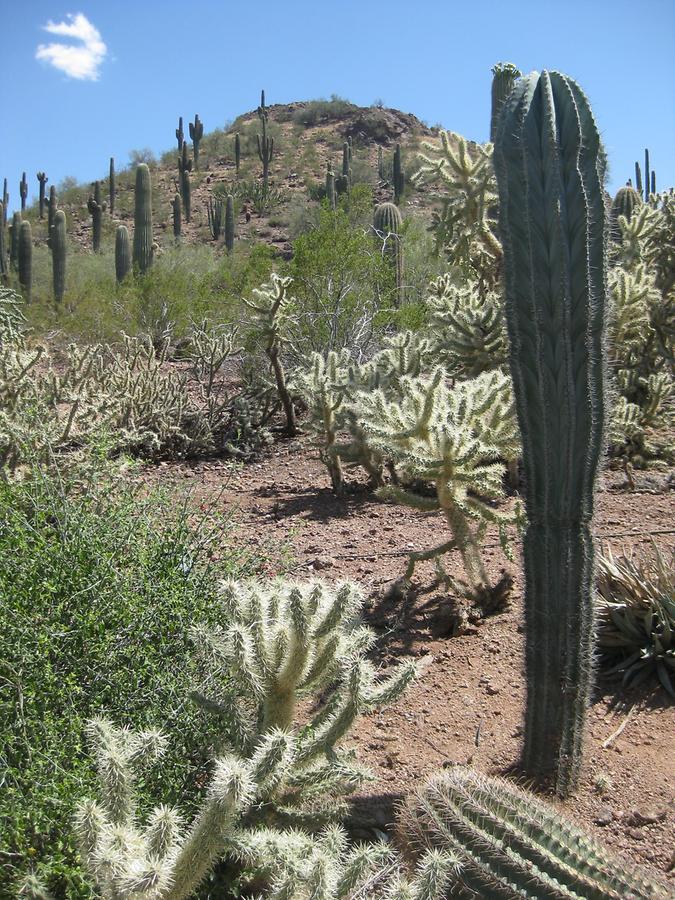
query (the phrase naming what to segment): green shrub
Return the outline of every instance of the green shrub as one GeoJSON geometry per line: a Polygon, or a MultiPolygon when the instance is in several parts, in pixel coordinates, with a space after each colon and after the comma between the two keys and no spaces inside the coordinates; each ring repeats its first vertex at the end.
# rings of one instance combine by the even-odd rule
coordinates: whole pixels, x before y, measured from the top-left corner
{"type": "Polygon", "coordinates": [[[358,108],[346,99],[333,94],[329,101],[323,98],[310,101],[301,108],[295,110],[292,116],[292,121],[296,124],[311,126],[341,119],[358,108]]]}
{"type": "MultiPolygon", "coordinates": [[[[0,897],[14,896],[15,880],[32,868],[42,874],[57,897],[77,898],[91,896],[79,869],[70,823],[76,799],[93,789],[94,780],[84,745],[85,721],[103,712],[138,729],[161,726],[173,733],[172,751],[162,772],[161,794],[193,809],[214,729],[185,699],[194,680],[187,634],[191,625],[212,623],[217,582],[221,576],[259,572],[262,561],[234,542],[232,524],[202,514],[197,525],[187,524],[200,514],[154,493],[141,501],[128,492],[117,496],[71,495],[59,479],[35,478],[23,484],[0,482],[0,745],[3,749],[3,787],[0,798],[0,897]],[[210,564],[209,557],[217,551],[221,560],[210,564]]],[[[143,783],[142,797],[159,786],[150,779],[143,783]]]]}

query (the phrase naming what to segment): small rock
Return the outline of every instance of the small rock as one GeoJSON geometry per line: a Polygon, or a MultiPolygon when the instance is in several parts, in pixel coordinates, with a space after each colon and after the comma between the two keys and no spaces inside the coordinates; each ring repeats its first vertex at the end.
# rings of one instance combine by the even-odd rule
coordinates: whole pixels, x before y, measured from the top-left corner
{"type": "Polygon", "coordinates": [[[613,811],[609,806],[603,805],[599,809],[594,819],[594,823],[600,826],[608,826],[613,821],[614,817],[613,811]]]}

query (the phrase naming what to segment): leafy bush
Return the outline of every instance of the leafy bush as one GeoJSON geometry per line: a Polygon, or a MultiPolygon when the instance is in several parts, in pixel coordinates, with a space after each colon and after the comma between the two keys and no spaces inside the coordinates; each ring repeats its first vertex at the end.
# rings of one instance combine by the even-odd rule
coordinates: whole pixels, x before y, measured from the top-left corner
{"type": "Polygon", "coordinates": [[[333,94],[329,100],[321,99],[310,101],[300,108],[294,111],[291,119],[294,123],[306,126],[312,126],[322,123],[338,120],[343,118],[358,108],[350,101],[333,94]]]}
{"type": "MultiPolygon", "coordinates": [[[[3,787],[0,797],[0,864],[7,892],[15,878],[33,868],[43,874],[56,895],[71,899],[91,896],[79,869],[70,825],[75,801],[94,786],[83,744],[85,721],[104,712],[139,729],[162,725],[176,736],[160,777],[164,797],[191,806],[195,801],[214,730],[185,699],[193,678],[187,632],[193,624],[214,622],[214,599],[219,576],[257,573],[263,561],[236,543],[230,523],[204,515],[194,524],[190,508],[155,493],[140,501],[129,492],[107,497],[90,487],[87,494],[71,495],[61,479],[36,476],[22,484],[0,482],[0,743],[3,748],[3,787]],[[221,561],[209,563],[215,551],[221,561]]],[[[142,795],[158,786],[151,777],[143,782],[142,795]]]]}

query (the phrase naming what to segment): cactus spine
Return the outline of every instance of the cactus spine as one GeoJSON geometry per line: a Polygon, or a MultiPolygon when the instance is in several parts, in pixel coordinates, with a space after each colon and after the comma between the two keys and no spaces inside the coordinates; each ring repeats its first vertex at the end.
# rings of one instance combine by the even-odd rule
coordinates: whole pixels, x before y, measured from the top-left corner
{"type": "Polygon", "coordinates": [[[496,137],[494,158],[498,184],[505,271],[505,308],[510,341],[510,362],[523,447],[528,523],[523,545],[525,574],[527,697],[523,764],[530,776],[553,776],[558,794],[567,796],[579,776],[584,728],[593,673],[592,654],[594,624],[592,594],[594,548],[591,530],[596,475],[601,460],[606,413],[605,382],[606,278],[603,150],[588,101],[576,83],[560,73],[543,71],[520,79],[502,109],[496,137]]]}
{"type": "Polygon", "coordinates": [[[203,135],[203,124],[200,120],[198,115],[196,113],[194,123],[189,123],[189,131],[190,137],[193,143],[194,165],[196,172],[199,168],[199,151],[200,145],[203,135]]]}
{"type": "Polygon", "coordinates": [[[512,91],[516,81],[522,74],[514,64],[510,63],[498,63],[491,69],[493,77],[491,92],[491,110],[490,133],[490,141],[494,143],[499,115],[504,102],[512,91]]]}
{"type": "Polygon", "coordinates": [[[24,171],[19,186],[20,189],[21,207],[22,214],[25,210],[28,191],[28,186],[26,178],[26,174],[24,171]]]}
{"type": "Polygon", "coordinates": [[[5,242],[5,229],[4,208],[4,204],[0,201],[0,282],[7,285],[9,277],[8,264],[6,255],[5,242]]]}
{"type": "Polygon", "coordinates": [[[326,197],[331,208],[331,209],[335,210],[336,206],[336,190],[335,177],[330,160],[327,164],[325,191],[326,189],[326,197]]]}
{"type": "Polygon", "coordinates": [[[239,175],[241,156],[241,145],[240,134],[236,132],[235,137],[234,147],[235,157],[235,164],[236,174],[239,175]]]}
{"type": "Polygon", "coordinates": [[[116,280],[118,284],[122,282],[129,272],[131,268],[131,247],[128,229],[123,225],[119,225],[116,230],[115,247],[115,262],[116,280]]]}
{"type": "Polygon", "coordinates": [[[152,229],[152,205],[150,172],[147,164],[142,163],[137,167],[136,174],[134,227],[133,262],[140,273],[144,274],[152,264],[153,258],[152,229]]]}
{"type": "Polygon", "coordinates": [[[22,221],[20,225],[18,249],[18,260],[19,282],[24,296],[27,302],[31,302],[32,290],[32,239],[31,226],[29,221],[22,221]]]}
{"type": "Polygon", "coordinates": [[[234,199],[232,195],[228,194],[226,199],[225,222],[225,245],[228,252],[232,252],[234,246],[235,228],[234,203],[234,199]]]}
{"type": "Polygon", "coordinates": [[[257,111],[262,127],[262,135],[257,133],[257,142],[258,154],[263,166],[263,184],[265,191],[268,187],[269,169],[269,165],[273,157],[274,151],[274,139],[267,136],[267,132],[268,112],[265,103],[265,93],[263,89],[261,93],[261,103],[257,111]]]}
{"type": "Polygon", "coordinates": [[[10,227],[10,265],[13,270],[18,271],[19,261],[19,238],[21,226],[21,216],[19,212],[14,212],[11,226],[10,227]]]}
{"type": "Polygon", "coordinates": [[[38,172],[36,176],[39,182],[39,216],[40,220],[44,220],[45,194],[45,186],[48,178],[44,172],[38,172]]]}
{"type": "Polygon", "coordinates": [[[52,265],[54,300],[58,303],[62,302],[65,293],[66,261],[67,246],[66,237],[66,218],[64,210],[58,210],[54,216],[54,222],[50,236],[50,245],[52,256],[52,265]]]}
{"type": "Polygon", "coordinates": [[[403,194],[405,186],[405,174],[402,165],[401,148],[399,143],[395,146],[393,166],[394,198],[394,204],[397,205],[399,204],[403,194]]]}
{"type": "Polygon", "coordinates": [[[399,305],[404,298],[403,276],[404,272],[403,251],[401,238],[402,218],[399,210],[394,203],[384,203],[377,206],[374,213],[373,226],[379,240],[383,241],[383,251],[391,262],[395,273],[397,298],[399,305]]]}
{"type": "Polygon", "coordinates": [[[101,182],[97,180],[94,184],[94,194],[89,196],[87,207],[92,217],[92,242],[94,252],[100,252],[103,213],[107,206],[101,197],[101,182]]]}
{"type": "Polygon", "coordinates": [[[183,118],[179,116],[179,124],[177,129],[175,129],[175,135],[177,139],[178,147],[178,151],[181,152],[184,141],[183,118]]]}
{"type": "Polygon", "coordinates": [[[114,158],[111,157],[109,164],[109,207],[111,219],[114,215],[114,209],[116,190],[115,168],[114,163],[114,158]]]}
{"type": "Polygon", "coordinates": [[[176,193],[174,198],[171,203],[173,214],[173,232],[175,240],[178,242],[181,236],[182,225],[181,206],[181,198],[180,194],[176,193]]]}
{"type": "Polygon", "coordinates": [[[457,863],[449,896],[511,900],[526,898],[616,900],[629,897],[635,900],[665,900],[670,895],[665,886],[651,880],[636,867],[612,856],[590,836],[560,816],[556,810],[502,778],[484,776],[462,766],[455,766],[431,778],[409,798],[402,810],[399,829],[402,839],[416,856],[422,848],[432,848],[449,853],[457,863]]]}

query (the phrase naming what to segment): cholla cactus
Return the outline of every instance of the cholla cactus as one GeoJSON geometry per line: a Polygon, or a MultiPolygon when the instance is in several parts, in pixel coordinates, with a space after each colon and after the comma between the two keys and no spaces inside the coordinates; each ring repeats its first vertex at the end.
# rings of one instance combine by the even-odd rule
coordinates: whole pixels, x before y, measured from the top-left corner
{"type": "Polygon", "coordinates": [[[666,886],[653,880],[635,866],[611,855],[591,837],[560,816],[556,810],[502,778],[485,776],[461,766],[456,766],[434,776],[406,802],[401,815],[400,835],[414,856],[420,853],[420,848],[433,848],[451,854],[457,861],[447,896],[478,899],[493,898],[504,900],[571,900],[575,898],[593,898],[597,900],[667,900],[671,895],[666,886]]]}
{"type": "MultiPolygon", "coordinates": [[[[210,684],[219,683],[222,691],[216,698],[195,695],[196,700],[223,723],[223,752],[215,761],[211,783],[193,824],[187,829],[178,810],[157,806],[144,826],[137,823],[135,780],[142,764],[163,752],[165,741],[158,733],[134,734],[98,719],[90,726],[101,787],[102,800],[80,803],[77,827],[84,863],[106,900],[163,898],[178,900],[189,897],[218,859],[227,853],[255,860],[258,866],[284,879],[297,869],[299,882],[310,854],[297,852],[300,844],[305,852],[311,839],[305,834],[269,830],[278,824],[309,825],[316,828],[345,809],[341,798],[359,786],[364,776],[336,746],[360,713],[395,701],[417,673],[414,664],[403,664],[385,680],[379,680],[363,656],[374,638],[357,620],[363,597],[352,585],[342,584],[332,589],[321,583],[298,584],[277,582],[267,586],[227,581],[222,588],[224,627],[217,631],[197,630],[194,637],[207,658],[210,684]],[[299,704],[303,697],[322,698],[312,706],[309,723],[300,713],[299,704]]],[[[335,833],[330,847],[320,839],[315,857],[328,873],[345,849],[335,833]]],[[[358,881],[365,868],[355,853],[350,855],[352,881],[358,881]]],[[[349,897],[352,884],[342,882],[343,892],[326,896],[349,897]]],[[[368,861],[377,861],[381,854],[369,850],[368,861]]],[[[274,893],[270,896],[300,897],[304,894],[274,893]]],[[[418,894],[426,900],[439,894],[418,894]]]]}
{"type": "Polygon", "coordinates": [[[290,436],[297,435],[297,429],[294,405],[287,386],[285,373],[280,356],[283,343],[288,339],[285,330],[289,308],[295,301],[289,294],[289,288],[292,282],[291,278],[272,274],[271,280],[260,288],[253,290],[253,300],[243,299],[246,306],[253,312],[253,324],[263,339],[266,353],[269,358],[286,418],[286,433],[290,436]]]}
{"type": "Polygon", "coordinates": [[[430,315],[430,324],[434,337],[434,350],[436,357],[446,368],[449,374],[461,378],[474,377],[482,372],[506,366],[507,361],[507,346],[505,326],[501,301],[496,292],[491,291],[481,294],[473,283],[469,282],[461,287],[456,286],[451,275],[444,275],[431,282],[426,302],[430,315]]]}
{"type": "Polygon", "coordinates": [[[419,156],[421,167],[413,177],[414,183],[440,182],[447,192],[442,201],[442,211],[434,214],[432,226],[436,235],[437,248],[445,250],[452,264],[464,276],[476,279],[481,290],[495,287],[498,279],[498,269],[502,254],[501,245],[495,234],[494,223],[489,216],[490,209],[496,205],[496,186],[492,164],[492,144],[470,146],[461,135],[440,131],[440,145],[423,141],[424,153],[419,156]]]}
{"type": "Polygon", "coordinates": [[[469,581],[469,590],[480,594],[491,586],[480,553],[480,543],[488,522],[496,524],[506,549],[506,527],[515,517],[497,511],[487,501],[501,499],[504,467],[501,461],[514,458],[520,451],[510,381],[507,376],[499,372],[485,373],[450,389],[446,384],[443,371],[438,368],[430,379],[402,378],[400,403],[393,403],[381,389],[359,397],[358,415],[371,445],[394,462],[400,474],[409,482],[419,479],[432,482],[436,497],[421,496],[408,489],[393,485],[380,489],[381,496],[426,512],[438,510],[443,511],[451,531],[451,539],[432,549],[412,552],[404,578],[410,581],[417,561],[435,559],[440,570],[440,557],[454,548],[460,552],[469,581]]]}

